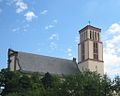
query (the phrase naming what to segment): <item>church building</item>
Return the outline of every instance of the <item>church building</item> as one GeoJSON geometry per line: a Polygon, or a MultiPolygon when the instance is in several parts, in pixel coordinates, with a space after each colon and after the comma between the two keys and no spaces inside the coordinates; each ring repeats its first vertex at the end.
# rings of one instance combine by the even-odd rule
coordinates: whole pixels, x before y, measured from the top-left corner
{"type": "Polygon", "coordinates": [[[94,27],[90,25],[88,25],[79,31],[80,37],[80,41],[78,45],[78,64],[75,58],[72,59],[74,60],[70,60],[53,57],[40,55],[29,53],[17,51],[10,49],[8,51],[8,67],[10,71],[14,71],[19,70],[20,72],[27,73],[38,72],[42,74],[44,74],[48,72],[51,74],[60,75],[64,75],[73,74],[89,70],[90,71],[94,71],[102,75],[104,74],[103,55],[103,47],[102,42],[100,38],[101,29],[94,27]]]}

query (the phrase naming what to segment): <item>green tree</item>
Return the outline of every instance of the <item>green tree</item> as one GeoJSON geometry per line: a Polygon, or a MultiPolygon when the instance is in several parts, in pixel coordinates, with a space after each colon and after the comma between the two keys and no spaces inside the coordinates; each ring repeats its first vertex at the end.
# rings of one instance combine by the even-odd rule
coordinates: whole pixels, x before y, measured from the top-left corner
{"type": "Polygon", "coordinates": [[[45,91],[45,96],[59,96],[63,96],[63,94],[61,95],[61,89],[60,91],[61,87],[61,78],[59,76],[53,75],[52,76],[52,84],[53,84],[52,88],[46,88],[45,91]]]}
{"type": "Polygon", "coordinates": [[[1,71],[3,76],[3,83],[5,88],[2,93],[3,96],[8,93],[12,93],[13,92],[17,93],[19,88],[19,81],[20,73],[16,72],[9,71],[8,69],[5,69],[1,71]]]}
{"type": "Polygon", "coordinates": [[[112,96],[112,82],[110,78],[108,78],[108,76],[106,74],[102,77],[101,82],[101,86],[100,87],[101,91],[101,95],[104,96],[112,96]]]}
{"type": "Polygon", "coordinates": [[[120,96],[120,76],[116,76],[114,80],[112,81],[114,82],[113,87],[114,90],[112,91],[114,91],[120,96]]]}
{"type": "Polygon", "coordinates": [[[45,94],[45,90],[41,80],[42,76],[38,73],[32,73],[31,75],[32,87],[32,91],[33,95],[31,96],[43,96],[45,94]]]}
{"type": "Polygon", "coordinates": [[[100,83],[100,75],[94,72],[85,72],[77,74],[66,76],[65,75],[65,79],[63,83],[62,82],[62,86],[61,90],[64,96],[99,96],[100,92],[99,93],[100,89],[99,87],[100,83]]]}
{"type": "Polygon", "coordinates": [[[31,82],[30,77],[29,77],[26,75],[22,75],[19,80],[19,84],[22,89],[28,89],[32,87],[31,84],[31,82]]]}
{"type": "Polygon", "coordinates": [[[84,93],[84,95],[87,96],[99,96],[100,94],[100,86],[99,88],[100,84],[100,80],[101,76],[95,72],[90,72],[88,71],[83,73],[84,77],[83,76],[84,80],[83,78],[84,85],[83,83],[84,93]]]}
{"type": "Polygon", "coordinates": [[[77,74],[67,75],[60,77],[55,75],[51,75],[48,73],[47,73],[43,76],[42,76],[38,73],[27,74],[23,74],[19,72],[15,71],[14,72],[10,71],[7,69],[3,69],[0,73],[0,86],[4,86],[5,88],[2,93],[2,96],[112,96],[113,91],[116,91],[120,96],[120,77],[118,76],[116,76],[112,83],[111,79],[106,75],[105,75],[102,77],[98,74],[95,72],[88,72],[90,71],[85,72],[81,72],[77,74]]]}
{"type": "Polygon", "coordinates": [[[4,96],[22,96],[20,94],[16,93],[8,93],[8,94],[4,96]]]}
{"type": "Polygon", "coordinates": [[[43,78],[41,79],[43,84],[45,88],[53,88],[54,85],[52,76],[47,72],[43,78]]]}

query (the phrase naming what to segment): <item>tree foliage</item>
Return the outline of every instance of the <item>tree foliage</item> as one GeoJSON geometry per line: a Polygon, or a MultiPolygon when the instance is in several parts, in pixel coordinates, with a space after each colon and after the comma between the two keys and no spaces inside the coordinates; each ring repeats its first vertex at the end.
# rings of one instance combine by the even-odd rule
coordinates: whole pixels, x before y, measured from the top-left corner
{"type": "Polygon", "coordinates": [[[63,76],[63,77],[58,76],[47,73],[43,76],[38,73],[27,74],[23,74],[19,72],[16,71],[14,72],[7,69],[3,69],[0,73],[0,87],[3,86],[4,86],[4,90],[2,92],[2,96],[113,96],[113,93],[118,94],[120,95],[120,76],[116,76],[112,81],[107,75],[102,76],[102,77],[98,74],[94,72],[88,72],[90,71],[85,72],[81,72],[77,74],[63,76]]]}
{"type": "Polygon", "coordinates": [[[54,84],[53,83],[53,79],[51,75],[47,72],[43,78],[41,79],[45,89],[49,88],[53,88],[54,84]]]}

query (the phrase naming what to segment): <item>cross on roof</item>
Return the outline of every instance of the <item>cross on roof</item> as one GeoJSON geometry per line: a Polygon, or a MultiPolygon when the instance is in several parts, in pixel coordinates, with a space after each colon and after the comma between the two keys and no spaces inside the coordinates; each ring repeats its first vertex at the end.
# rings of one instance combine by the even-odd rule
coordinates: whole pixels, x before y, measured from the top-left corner
{"type": "Polygon", "coordinates": [[[89,26],[91,22],[92,21],[88,21],[89,26]]]}

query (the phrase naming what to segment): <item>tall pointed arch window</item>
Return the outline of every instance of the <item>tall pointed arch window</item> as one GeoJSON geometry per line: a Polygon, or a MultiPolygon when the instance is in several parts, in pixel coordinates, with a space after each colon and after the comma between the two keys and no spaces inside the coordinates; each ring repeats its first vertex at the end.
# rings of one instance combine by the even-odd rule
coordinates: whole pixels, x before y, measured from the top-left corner
{"type": "Polygon", "coordinates": [[[93,42],[93,55],[95,60],[98,60],[98,43],[97,42],[93,42]]]}
{"type": "Polygon", "coordinates": [[[84,61],[85,59],[85,47],[83,42],[81,45],[81,61],[84,61]]]}
{"type": "Polygon", "coordinates": [[[92,31],[90,31],[90,39],[92,39],[92,31]]]}

